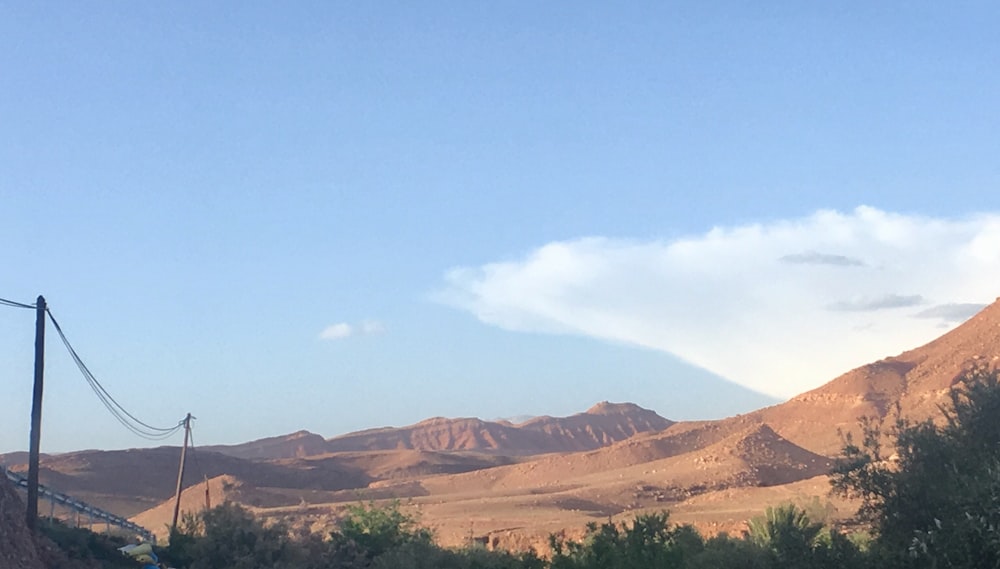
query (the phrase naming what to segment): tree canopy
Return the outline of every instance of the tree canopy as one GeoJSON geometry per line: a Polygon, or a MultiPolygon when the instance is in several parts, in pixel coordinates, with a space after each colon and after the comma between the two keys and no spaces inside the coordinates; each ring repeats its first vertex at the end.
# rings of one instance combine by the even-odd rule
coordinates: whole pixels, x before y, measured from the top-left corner
{"type": "Polygon", "coordinates": [[[858,517],[872,528],[876,553],[887,566],[976,568],[1000,567],[1000,405],[1000,369],[982,364],[971,366],[959,379],[950,393],[950,405],[942,407],[943,421],[936,423],[930,420],[914,423],[897,415],[887,430],[880,422],[865,420],[862,425],[862,441],[857,445],[848,437],[841,459],[835,468],[833,482],[835,491],[863,500],[858,517]]]}

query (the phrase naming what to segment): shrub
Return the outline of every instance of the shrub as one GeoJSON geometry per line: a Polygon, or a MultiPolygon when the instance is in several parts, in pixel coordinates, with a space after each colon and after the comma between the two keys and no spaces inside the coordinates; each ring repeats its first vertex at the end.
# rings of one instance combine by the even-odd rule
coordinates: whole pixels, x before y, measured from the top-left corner
{"type": "Polygon", "coordinates": [[[103,567],[114,568],[118,567],[134,569],[135,563],[121,554],[117,549],[127,544],[125,538],[117,536],[96,533],[88,529],[71,527],[58,520],[52,520],[40,523],[39,528],[44,536],[48,538],[71,560],[77,560],[92,563],[103,567]]]}

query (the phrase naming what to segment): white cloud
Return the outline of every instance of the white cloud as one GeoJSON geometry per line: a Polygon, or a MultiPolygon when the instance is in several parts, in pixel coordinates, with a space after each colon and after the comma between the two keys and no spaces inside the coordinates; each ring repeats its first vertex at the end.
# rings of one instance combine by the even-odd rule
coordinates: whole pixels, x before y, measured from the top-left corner
{"type": "Polygon", "coordinates": [[[967,315],[971,306],[991,302],[1000,291],[1000,215],[984,214],[964,219],[945,219],[892,213],[861,206],[852,212],[821,211],[804,218],[734,227],[717,227],[702,235],[671,241],[618,240],[596,237],[549,243],[534,250],[520,260],[453,269],[446,274],[441,301],[468,311],[484,322],[511,330],[584,335],[669,352],[745,386],[771,395],[790,396],[818,385],[854,367],[921,345],[956,324],[955,314],[967,315]]]}
{"type": "Polygon", "coordinates": [[[360,326],[360,332],[365,335],[379,335],[386,332],[386,327],[382,322],[374,320],[364,320],[360,326]]]}
{"type": "Polygon", "coordinates": [[[354,332],[353,327],[347,323],[341,322],[326,327],[320,334],[320,338],[326,340],[332,340],[343,339],[351,336],[354,332]]]}
{"type": "Polygon", "coordinates": [[[337,340],[346,338],[357,335],[379,335],[386,332],[386,327],[382,322],[375,320],[365,320],[355,326],[345,322],[336,323],[326,327],[320,334],[320,339],[329,340],[337,340]]]}

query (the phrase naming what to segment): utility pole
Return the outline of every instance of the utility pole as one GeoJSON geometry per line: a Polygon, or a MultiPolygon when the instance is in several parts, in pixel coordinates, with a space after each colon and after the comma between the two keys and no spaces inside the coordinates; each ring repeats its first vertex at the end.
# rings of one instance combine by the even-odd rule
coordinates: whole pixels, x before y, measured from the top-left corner
{"type": "Polygon", "coordinates": [[[205,511],[211,510],[211,501],[209,480],[207,474],[204,474],[205,490],[205,511]]]}
{"type": "Polygon", "coordinates": [[[181,450],[179,469],[175,495],[175,503],[171,528],[171,533],[175,532],[177,525],[180,509],[183,476],[185,468],[186,454],[190,436],[192,414],[188,413],[184,419],[185,435],[183,446],[181,450]]]}
{"type": "Polygon", "coordinates": [[[26,526],[33,532],[36,528],[38,513],[38,498],[41,422],[44,369],[46,302],[43,296],[39,295],[36,302],[36,318],[34,368],[34,379],[31,416],[28,481],[28,497],[26,511],[26,526]]]}

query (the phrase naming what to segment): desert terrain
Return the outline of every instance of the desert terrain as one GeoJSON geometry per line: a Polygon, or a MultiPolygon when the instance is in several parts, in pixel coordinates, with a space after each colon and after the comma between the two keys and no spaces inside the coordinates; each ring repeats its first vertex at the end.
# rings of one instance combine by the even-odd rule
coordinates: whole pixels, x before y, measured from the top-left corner
{"type": "MultiPolygon", "coordinates": [[[[722,420],[676,422],[633,404],[604,402],[571,417],[537,417],[521,423],[463,418],[432,418],[406,427],[373,429],[330,438],[304,431],[235,445],[194,448],[186,475],[181,510],[192,513],[227,500],[241,504],[262,516],[317,530],[332,528],[347,507],[362,501],[398,499],[415,511],[443,545],[455,545],[474,540],[509,548],[543,546],[549,533],[580,534],[587,523],[626,518],[642,512],[669,510],[674,521],[692,523],[705,534],[740,531],[748,519],[771,505],[793,501],[821,520],[836,523],[850,518],[857,505],[830,495],[827,475],[842,443],[841,434],[855,430],[861,416],[887,418],[896,410],[913,419],[937,418],[955,380],[971,362],[994,362],[1000,355],[1000,300],[950,332],[924,346],[851,370],[821,387],[774,406],[722,420]]],[[[164,536],[172,513],[179,447],[109,451],[85,451],[47,456],[42,461],[41,483],[122,515],[164,536]]],[[[0,462],[17,471],[25,469],[24,453],[0,454],[0,462]]]]}

